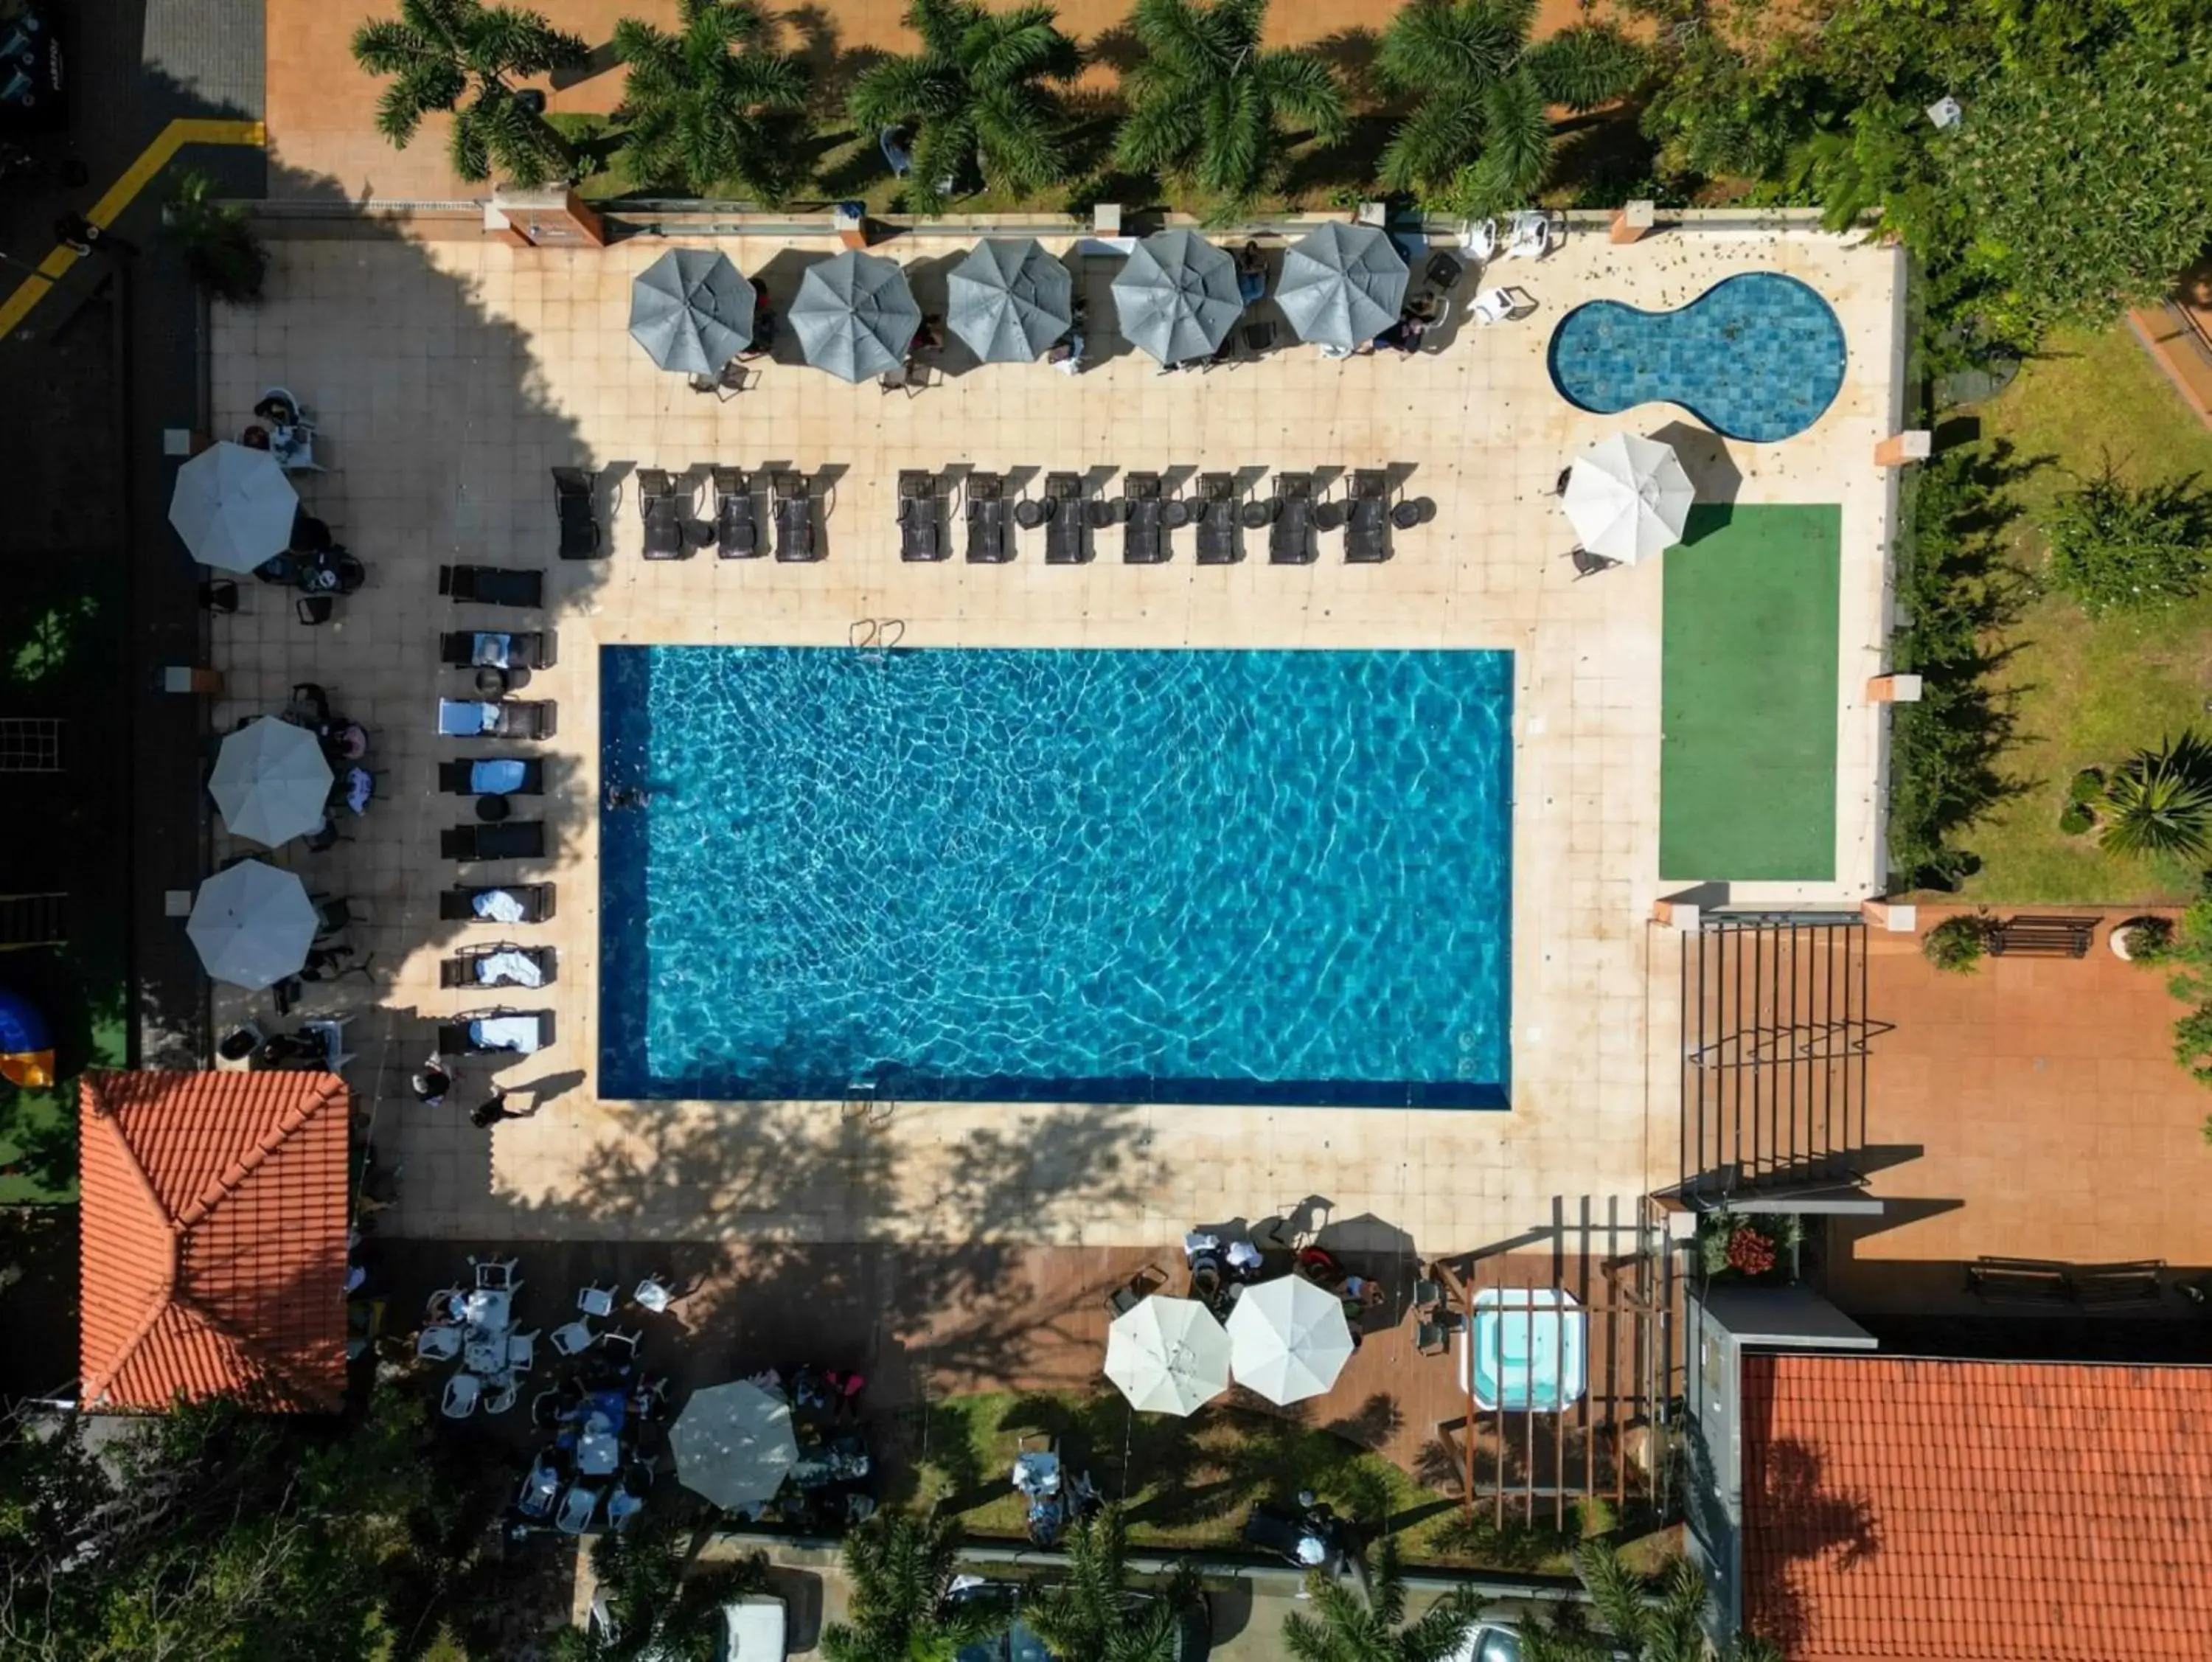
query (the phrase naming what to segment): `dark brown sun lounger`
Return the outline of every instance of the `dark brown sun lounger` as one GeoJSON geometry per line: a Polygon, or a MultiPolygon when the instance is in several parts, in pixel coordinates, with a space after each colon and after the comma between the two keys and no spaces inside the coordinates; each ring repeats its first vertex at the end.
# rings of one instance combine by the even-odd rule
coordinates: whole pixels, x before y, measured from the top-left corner
{"type": "Polygon", "coordinates": [[[712,482],[715,496],[715,536],[719,558],[754,558],[764,552],[759,539],[755,496],[751,479],[743,470],[720,466],[712,469],[712,482]]]}
{"type": "Polygon", "coordinates": [[[459,603],[471,603],[536,609],[543,605],[543,573],[536,569],[464,564],[439,567],[439,593],[459,603]]]}
{"type": "Polygon", "coordinates": [[[542,758],[482,757],[438,764],[439,790],[443,793],[466,796],[485,794],[536,795],[544,794],[544,764],[542,758]],[[507,792],[488,793],[478,788],[474,770],[479,764],[495,762],[517,762],[522,768],[522,782],[507,792]]]}
{"type": "Polygon", "coordinates": [[[553,467],[551,471],[560,533],[559,557],[564,559],[592,558],[601,551],[602,536],[593,506],[593,486],[589,474],[577,467],[553,467]]]}
{"type": "Polygon", "coordinates": [[[441,636],[441,661],[448,667],[469,667],[477,666],[476,644],[479,635],[507,634],[506,668],[535,669],[547,667],[551,661],[546,652],[546,636],[539,631],[520,632],[486,630],[444,632],[441,636]]]}
{"type": "Polygon", "coordinates": [[[545,846],[544,822],[509,820],[487,824],[465,824],[441,831],[441,857],[460,862],[543,858],[545,846]]]}
{"type": "Polygon", "coordinates": [[[529,961],[536,969],[542,986],[554,980],[556,959],[555,950],[549,947],[520,947],[507,942],[467,947],[441,963],[441,984],[442,988],[491,987],[522,984],[494,972],[487,980],[487,962],[510,954],[529,961]]]}
{"type": "Polygon", "coordinates": [[[465,886],[447,889],[440,893],[440,921],[495,922],[500,921],[481,916],[475,908],[480,898],[502,892],[513,897],[522,909],[523,916],[517,922],[526,923],[544,922],[555,914],[555,886],[548,882],[465,886]]]}

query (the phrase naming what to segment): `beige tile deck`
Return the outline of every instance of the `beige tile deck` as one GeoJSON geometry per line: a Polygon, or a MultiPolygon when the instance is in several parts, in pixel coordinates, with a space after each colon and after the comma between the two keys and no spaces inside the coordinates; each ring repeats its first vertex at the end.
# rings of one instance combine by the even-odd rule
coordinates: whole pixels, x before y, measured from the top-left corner
{"type": "MultiPolygon", "coordinates": [[[[1512,271],[1544,308],[1521,326],[1461,332],[1441,354],[1325,364],[1301,348],[1221,374],[1166,376],[1126,354],[1072,380],[1039,367],[976,372],[910,399],[781,365],[726,403],[655,371],[624,333],[629,280],[665,245],[646,238],[595,254],[398,241],[284,241],[264,306],[217,316],[213,360],[218,427],[235,429],[264,385],[282,381],[318,408],[333,470],[305,490],[373,574],[333,627],[299,628],[284,594],[249,584],[251,613],[217,622],[216,661],[231,677],[219,721],[275,706],[291,681],[313,679],[375,731],[381,801],[331,855],[279,856],[373,911],[374,977],[326,989],[333,1001],[378,1006],[356,1023],[353,1083],[376,1103],[380,1148],[404,1164],[400,1229],[436,1234],[964,1239],[995,1236],[1099,1247],[1170,1242],[1191,1217],[1267,1211],[1314,1193],[1410,1230],[1424,1251],[1460,1251],[1547,1221],[1553,1196],[1632,1198],[1667,1178],[1676,1137],[1676,953],[1650,950],[1657,836],[1659,570],[1656,563],[1573,582],[1551,482],[1576,448],[1625,423],[1573,411],[1549,387],[1543,349],[1565,308],[1604,295],[1649,307],[1680,305],[1729,271],[1771,267],[1804,277],[1838,307],[1852,349],[1842,396],[1809,433],[1774,447],[1734,447],[1744,502],[1840,502],[1845,546],[1838,882],[1805,894],[1853,900],[1874,891],[1875,725],[1860,695],[1881,639],[1887,493],[1869,458],[1892,410],[1895,258],[1815,233],[1671,234],[1622,251],[1585,231],[1544,265],[1512,271]],[[621,1104],[595,1099],[597,646],[611,642],[842,645],[863,618],[903,620],[908,646],[1501,647],[1516,652],[1513,1108],[1499,1112],[953,1105],[621,1104]],[[420,1110],[404,1090],[434,1019],[483,1001],[437,989],[439,955],[495,929],[437,924],[436,829],[466,817],[465,802],[432,795],[434,763],[459,747],[433,737],[435,630],[492,618],[434,598],[434,565],[456,557],[544,565],[560,661],[527,691],[560,706],[547,810],[557,849],[541,871],[559,884],[558,919],[521,935],[559,948],[559,982],[528,1002],[556,1012],[557,1044],[501,1077],[544,1085],[543,1111],[485,1139],[453,1108],[420,1110]],[[1441,508],[1383,567],[1346,567],[1330,540],[1317,566],[1197,568],[1187,543],[1164,568],[1125,567],[1109,533],[1089,568],[1046,568],[1035,537],[1006,568],[902,565],[890,507],[896,470],[958,462],[992,468],[1412,465],[1410,485],[1441,508]],[[547,466],[760,464],[842,466],[823,563],[643,563],[626,471],[605,563],[557,563],[547,466]]],[[[749,271],[800,241],[736,238],[720,244],[749,271]]],[[[954,245],[916,238],[895,252],[939,255],[954,245]]]]}

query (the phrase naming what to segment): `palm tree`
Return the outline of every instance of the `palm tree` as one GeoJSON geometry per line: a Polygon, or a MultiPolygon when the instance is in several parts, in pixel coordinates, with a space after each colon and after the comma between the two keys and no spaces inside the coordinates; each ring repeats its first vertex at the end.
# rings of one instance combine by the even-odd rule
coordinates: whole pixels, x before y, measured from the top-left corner
{"type": "Polygon", "coordinates": [[[1123,165],[1138,170],[1185,177],[1220,199],[1225,211],[1250,201],[1280,172],[1287,146],[1285,127],[1300,122],[1324,143],[1340,143],[1350,131],[1343,94],[1328,64],[1308,51],[1261,46],[1267,0],[1138,0],[1129,25],[1147,54],[1126,76],[1131,109],[1120,131],[1117,152],[1123,165]]]}
{"type": "Polygon", "coordinates": [[[672,187],[688,195],[707,196],[732,185],[767,204],[780,203],[797,182],[799,169],[793,151],[797,124],[788,119],[806,107],[811,76],[804,59],[776,51],[777,25],[750,0],[680,0],[680,29],[672,34],[640,19],[622,18],[613,30],[614,53],[629,70],[619,119],[628,129],[626,150],[632,175],[642,183],[672,187]]]}
{"type": "Polygon", "coordinates": [[[1023,1621],[1060,1662],[1176,1662],[1180,1626],[1201,1597],[1196,1575],[1183,1571],[1158,1596],[1133,1593],[1127,1586],[1125,1527],[1119,1507],[1109,1506],[1095,1516],[1077,1523],[1066,1537],[1067,1580],[1031,1594],[1024,1603],[1023,1621]]]}
{"type": "Polygon", "coordinates": [[[670,1520],[648,1515],[622,1533],[603,1532],[592,1549],[592,1562],[608,1623],[588,1631],[566,1627],[554,1638],[552,1662],[631,1662],[647,1656],[662,1662],[714,1662],[725,1628],[721,1608],[732,1598],[763,1591],[768,1585],[765,1558],[758,1555],[732,1562],[690,1566],[685,1538],[670,1520]]]}
{"type": "Polygon", "coordinates": [[[352,37],[352,53],[364,70],[395,77],[378,103],[377,126],[396,149],[405,149],[428,113],[452,112],[449,151],[453,168],[465,180],[484,180],[496,163],[516,186],[532,189],[568,172],[574,155],[543,118],[541,97],[513,88],[510,82],[585,61],[589,51],[581,38],[555,29],[543,15],[524,9],[484,6],[480,0],[401,0],[398,19],[363,22],[352,37]]]}
{"type": "Polygon", "coordinates": [[[831,1624],[821,1635],[821,1648],[828,1662],[951,1662],[960,1648],[986,1640],[1005,1625],[1005,1613],[984,1602],[953,1600],[950,1586],[958,1572],[958,1528],[950,1519],[878,1513],[846,1536],[843,1549],[844,1564],[854,1586],[848,1623],[831,1624]]]}
{"type": "Polygon", "coordinates": [[[1536,0],[1417,0],[1395,16],[1377,51],[1377,70],[1389,86],[1417,100],[1382,152],[1381,178],[1390,189],[1437,196],[1451,189],[1468,196],[1475,211],[1487,213],[1528,203],[1543,184],[1551,163],[1554,140],[1547,107],[1561,104],[1579,113],[1631,91],[1644,70],[1642,50],[1612,25],[1579,24],[1534,45],[1528,37],[1538,10],[1536,0]]]}
{"type": "MultiPolygon", "coordinates": [[[[1710,1654],[1702,1623],[1707,1603],[1707,1584],[1696,1565],[1680,1558],[1656,1585],[1627,1568],[1610,1542],[1592,1540],[1577,1549],[1574,1568],[1606,1632],[1591,1632],[1569,1606],[1547,1626],[1531,1624],[1520,1632],[1523,1662],[1607,1662],[1624,1653],[1635,1662],[1705,1662],[1710,1654]]],[[[1782,1662],[1779,1649],[1763,1639],[1740,1633],[1717,1655],[1718,1662],[1782,1662]]]]}
{"type": "Polygon", "coordinates": [[[1443,1662],[1455,1653],[1480,1616],[1481,1603],[1463,1588],[1446,1593],[1418,1622],[1405,1625],[1407,1593],[1395,1538],[1385,1537],[1379,1549],[1368,1596],[1364,1598],[1339,1580],[1312,1574],[1308,1580],[1316,1615],[1294,1614],[1285,1619],[1284,1647],[1295,1662],[1443,1662]]]}
{"type": "Polygon", "coordinates": [[[162,216],[163,234],[183,251],[193,281],[213,297],[234,305],[247,305],[258,299],[269,262],[269,253],[254,236],[245,209],[222,199],[209,174],[188,169],[177,177],[162,216]]]}
{"type": "Polygon", "coordinates": [[[2099,841],[2105,849],[2121,855],[2172,855],[2201,861],[2212,851],[2212,746],[2191,732],[2168,741],[2158,751],[2140,752],[2106,784],[2103,806],[2105,822],[2099,841]]]}
{"type": "Polygon", "coordinates": [[[915,0],[904,20],[921,40],[921,52],[876,64],[859,77],[848,100],[852,119],[866,131],[902,125],[912,130],[913,170],[907,188],[915,207],[924,214],[941,210],[947,188],[975,179],[992,188],[1018,194],[1044,190],[1064,178],[1066,164],[1064,111],[1052,82],[1070,78],[1082,67],[1079,49],[1057,27],[1051,6],[1031,3],[999,13],[970,0],[915,0]]]}

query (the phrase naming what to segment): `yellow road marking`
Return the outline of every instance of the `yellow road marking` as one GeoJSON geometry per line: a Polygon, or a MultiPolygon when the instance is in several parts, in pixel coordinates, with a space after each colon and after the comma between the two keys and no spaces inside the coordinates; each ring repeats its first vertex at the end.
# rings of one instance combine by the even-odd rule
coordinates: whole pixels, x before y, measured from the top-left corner
{"type": "MultiPolygon", "coordinates": [[[[192,144],[260,146],[266,143],[264,125],[256,120],[173,119],[88,211],[86,217],[103,229],[109,226],[185,145],[192,144]]],[[[66,247],[56,246],[37,265],[38,277],[26,277],[0,306],[0,337],[12,332],[80,256],[66,247]]]]}

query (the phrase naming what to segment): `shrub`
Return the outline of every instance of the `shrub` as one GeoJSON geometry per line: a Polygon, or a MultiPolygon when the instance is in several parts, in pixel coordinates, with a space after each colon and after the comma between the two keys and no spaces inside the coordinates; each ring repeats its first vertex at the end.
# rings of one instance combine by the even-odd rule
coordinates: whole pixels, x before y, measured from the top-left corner
{"type": "Polygon", "coordinates": [[[2143,916],[2123,925],[2128,934],[2129,961],[2141,965],[2154,965],[2164,964],[2174,957],[2175,928],[2172,921],[2160,916],[2143,916]]]}
{"type": "Polygon", "coordinates": [[[163,234],[182,251],[193,282],[214,298],[240,306],[258,300],[269,259],[266,251],[254,236],[244,209],[216,197],[214,181],[204,172],[185,171],[177,179],[163,214],[163,234]]]}
{"type": "Polygon", "coordinates": [[[2212,509],[2193,477],[2137,489],[2119,479],[2108,460],[2102,472],[2077,490],[2062,494],[2045,529],[2050,547],[2050,575],[2054,585],[2074,596],[2090,616],[2162,609],[2198,593],[2212,550],[2212,509]]]}
{"type": "Polygon", "coordinates": [[[2105,786],[2105,777],[2101,770],[2095,768],[2085,768],[2076,772],[2069,784],[2069,799],[2071,803],[2087,805],[2094,803],[2102,794],[2105,786]]]}
{"type": "Polygon", "coordinates": [[[2059,815],[2057,824],[2061,831],[2069,836],[2079,836],[2089,831],[2094,825],[2094,818],[2089,808],[2078,802],[2069,805],[2059,815]]]}
{"type": "Polygon", "coordinates": [[[1953,973],[1972,973],[1986,953],[1994,922],[1985,914],[1956,916],[1942,922],[1930,929],[1921,943],[1925,958],[1937,969],[1953,973]]]}
{"type": "Polygon", "coordinates": [[[2175,1059],[2202,1085],[2212,1086],[2212,1004],[2203,1005],[2176,1022],[2173,1032],[2175,1059]]]}
{"type": "Polygon", "coordinates": [[[2104,804],[2106,820],[2100,843],[2108,851],[2125,856],[2167,855],[2198,861],[2212,854],[2212,746],[2191,731],[2153,751],[2141,752],[2106,784],[2104,804]]]}

